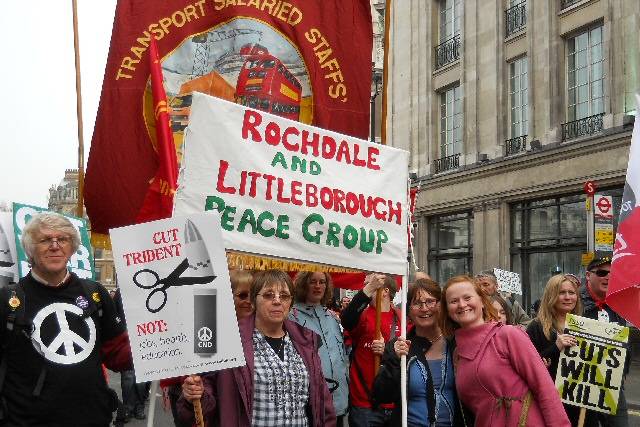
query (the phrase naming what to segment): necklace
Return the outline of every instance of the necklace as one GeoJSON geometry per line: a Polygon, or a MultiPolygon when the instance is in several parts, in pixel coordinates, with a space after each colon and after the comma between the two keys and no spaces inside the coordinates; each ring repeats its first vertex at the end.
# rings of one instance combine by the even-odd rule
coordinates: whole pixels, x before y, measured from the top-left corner
{"type": "Polygon", "coordinates": [[[280,359],[283,360],[284,358],[284,346],[286,333],[285,335],[279,338],[267,337],[269,336],[264,335],[265,340],[266,340],[269,345],[280,359]]]}
{"type": "Polygon", "coordinates": [[[427,338],[430,342],[432,344],[433,344],[438,341],[443,337],[443,336],[442,332],[441,334],[437,336],[437,337],[433,339],[427,338]]]}

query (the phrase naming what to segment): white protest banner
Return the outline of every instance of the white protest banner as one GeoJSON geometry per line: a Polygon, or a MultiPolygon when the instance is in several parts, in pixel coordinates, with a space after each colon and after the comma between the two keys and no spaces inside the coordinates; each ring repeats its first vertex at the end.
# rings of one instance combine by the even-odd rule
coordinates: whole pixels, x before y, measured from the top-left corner
{"type": "MultiPolygon", "coordinates": [[[[90,239],[86,220],[78,217],[62,214],[60,214],[69,220],[79,233],[80,239],[80,244],[77,250],[71,257],[68,264],[69,271],[76,273],[77,277],[94,280],[94,266],[93,251],[90,243],[90,239]]],[[[31,269],[25,252],[21,244],[22,231],[33,215],[42,212],[53,212],[45,208],[28,205],[13,203],[13,222],[19,277],[25,277],[31,269]]]]}
{"type": "Polygon", "coordinates": [[[561,353],[555,383],[563,402],[596,411],[613,414],[617,413],[618,401],[627,350],[626,345],[629,335],[629,328],[613,323],[601,322],[596,320],[568,314],[566,321],[567,332],[576,338],[578,345],[573,347],[568,347],[561,353]]]}
{"type": "Polygon", "coordinates": [[[408,152],[372,143],[314,127],[194,92],[177,191],[174,200],[174,216],[214,209],[220,213],[224,239],[226,248],[245,252],[395,274],[404,274],[406,269],[407,243],[406,209],[407,203],[408,152]]]}
{"type": "Polygon", "coordinates": [[[498,268],[494,268],[494,274],[496,277],[499,291],[504,292],[515,294],[522,295],[522,291],[520,277],[518,273],[506,271],[498,268]]]}
{"type": "Polygon", "coordinates": [[[214,213],[202,213],[183,217],[178,217],[109,230],[132,350],[137,381],[141,382],[241,366],[245,364],[238,328],[218,216],[214,213]]]}
{"type": "Polygon", "coordinates": [[[13,215],[9,212],[0,212],[0,284],[18,281],[18,267],[15,243],[15,237],[13,225],[13,215]]]}

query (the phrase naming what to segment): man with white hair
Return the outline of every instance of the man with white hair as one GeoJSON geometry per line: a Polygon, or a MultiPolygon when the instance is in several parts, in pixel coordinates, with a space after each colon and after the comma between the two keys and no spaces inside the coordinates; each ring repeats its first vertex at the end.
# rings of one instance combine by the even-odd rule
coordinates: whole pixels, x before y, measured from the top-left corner
{"type": "Polygon", "coordinates": [[[129,369],[132,363],[128,337],[123,323],[116,313],[115,306],[106,289],[96,282],[82,279],[67,269],[68,262],[80,245],[79,233],[68,219],[58,214],[47,212],[34,215],[23,230],[22,244],[31,265],[31,271],[15,285],[8,285],[0,290],[0,323],[0,341],[2,345],[0,368],[0,390],[2,398],[2,419],[7,425],[50,426],[109,426],[118,397],[108,388],[101,364],[113,370],[129,369]]]}

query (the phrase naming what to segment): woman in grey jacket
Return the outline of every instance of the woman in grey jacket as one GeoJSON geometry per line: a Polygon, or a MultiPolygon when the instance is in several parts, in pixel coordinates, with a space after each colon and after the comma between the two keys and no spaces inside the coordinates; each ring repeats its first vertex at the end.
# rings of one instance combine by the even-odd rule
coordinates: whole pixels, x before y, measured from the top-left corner
{"type": "Polygon", "coordinates": [[[338,319],[327,307],[333,295],[333,289],[331,277],[327,272],[299,272],[294,280],[295,292],[295,303],[289,313],[289,319],[315,332],[320,336],[321,342],[319,353],[325,378],[332,393],[334,405],[338,419],[338,425],[342,425],[343,419],[348,407],[348,357],[346,353],[341,327],[338,319]]]}

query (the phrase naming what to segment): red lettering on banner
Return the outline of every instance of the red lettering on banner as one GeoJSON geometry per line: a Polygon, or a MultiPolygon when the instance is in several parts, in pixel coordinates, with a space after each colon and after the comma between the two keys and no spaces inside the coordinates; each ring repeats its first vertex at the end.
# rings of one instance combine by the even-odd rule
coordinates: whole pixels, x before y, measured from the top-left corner
{"type": "Polygon", "coordinates": [[[344,162],[348,164],[351,163],[350,153],[349,151],[349,147],[346,141],[342,140],[344,141],[341,141],[340,145],[337,151],[336,158],[337,161],[342,161],[343,157],[345,158],[344,162]]]}
{"type": "Polygon", "coordinates": [[[301,186],[302,188],[302,183],[298,181],[292,181],[291,184],[291,203],[297,206],[302,206],[303,202],[299,197],[302,193],[301,186]]]}
{"type": "Polygon", "coordinates": [[[353,161],[353,165],[360,167],[364,167],[366,166],[366,162],[364,159],[358,158],[358,154],[360,153],[360,145],[358,144],[354,144],[353,161]]]}
{"type": "Polygon", "coordinates": [[[333,206],[333,193],[330,188],[324,187],[320,189],[320,201],[322,206],[327,210],[331,210],[333,206]]]}
{"type": "Polygon", "coordinates": [[[243,118],[242,136],[243,140],[248,138],[248,133],[251,132],[251,137],[254,142],[262,142],[262,137],[261,139],[260,134],[256,129],[256,127],[259,126],[262,121],[262,115],[254,111],[249,110],[245,110],[244,119],[243,118]]]}
{"type": "Polygon", "coordinates": [[[353,215],[357,214],[358,210],[358,198],[354,193],[350,192],[349,191],[346,195],[346,208],[347,212],[351,215],[353,215]]]}
{"type": "Polygon", "coordinates": [[[261,175],[260,173],[251,171],[252,172],[248,172],[248,174],[251,178],[251,180],[249,194],[250,197],[255,198],[257,193],[257,180],[261,175]]]}
{"type": "Polygon", "coordinates": [[[306,206],[309,207],[315,207],[318,205],[317,188],[318,187],[313,184],[306,184],[306,206]]]}
{"type": "Polygon", "coordinates": [[[309,138],[310,133],[304,129],[302,132],[302,142],[301,153],[307,155],[308,153],[308,147],[310,146],[312,150],[312,155],[318,158],[319,152],[319,136],[316,132],[311,134],[311,141],[309,138]]]}
{"type": "Polygon", "coordinates": [[[239,195],[244,196],[245,194],[246,180],[247,176],[247,172],[242,170],[241,175],[239,191],[239,195]]]}
{"type": "Polygon", "coordinates": [[[374,215],[376,219],[384,221],[386,220],[386,212],[382,212],[378,210],[378,206],[381,204],[385,204],[385,200],[379,197],[376,197],[373,201],[374,215]]]}
{"type": "Polygon", "coordinates": [[[291,199],[283,196],[284,190],[284,186],[285,184],[283,179],[282,178],[278,178],[277,185],[277,201],[281,203],[286,204],[290,203],[291,199]]]}
{"type": "Polygon", "coordinates": [[[396,202],[396,205],[394,209],[393,203],[390,199],[388,202],[388,222],[392,222],[394,217],[396,218],[395,222],[399,225],[401,224],[401,220],[402,208],[400,202],[396,202]]]}
{"type": "Polygon", "coordinates": [[[368,154],[367,167],[370,169],[376,170],[380,170],[380,165],[376,164],[377,160],[377,156],[379,155],[379,149],[376,147],[368,147],[368,154]]]}
{"type": "Polygon", "coordinates": [[[296,152],[299,150],[299,144],[297,143],[293,144],[288,141],[288,137],[291,135],[299,136],[300,134],[299,130],[294,127],[289,127],[285,129],[285,130],[282,137],[283,146],[289,151],[296,152]]]}
{"type": "Polygon", "coordinates": [[[235,194],[236,189],[232,187],[226,187],[224,184],[224,179],[229,165],[228,161],[220,160],[219,166],[218,177],[216,188],[218,192],[229,194],[235,194]]]}
{"type": "Polygon", "coordinates": [[[326,159],[330,159],[334,157],[336,150],[336,143],[334,139],[332,137],[328,136],[323,136],[322,141],[322,157],[326,159]]]}
{"type": "Polygon", "coordinates": [[[280,139],[280,129],[277,123],[273,122],[269,122],[266,127],[265,134],[265,142],[270,145],[275,146],[279,145],[280,139]]]}
{"type": "Polygon", "coordinates": [[[272,185],[273,181],[277,178],[273,175],[267,174],[263,174],[262,177],[267,181],[266,186],[265,199],[267,200],[271,200],[272,198],[272,185]]]}
{"type": "Polygon", "coordinates": [[[333,193],[334,197],[333,206],[333,210],[337,212],[345,213],[346,209],[344,204],[345,198],[345,192],[339,189],[334,189],[333,193]]]}

